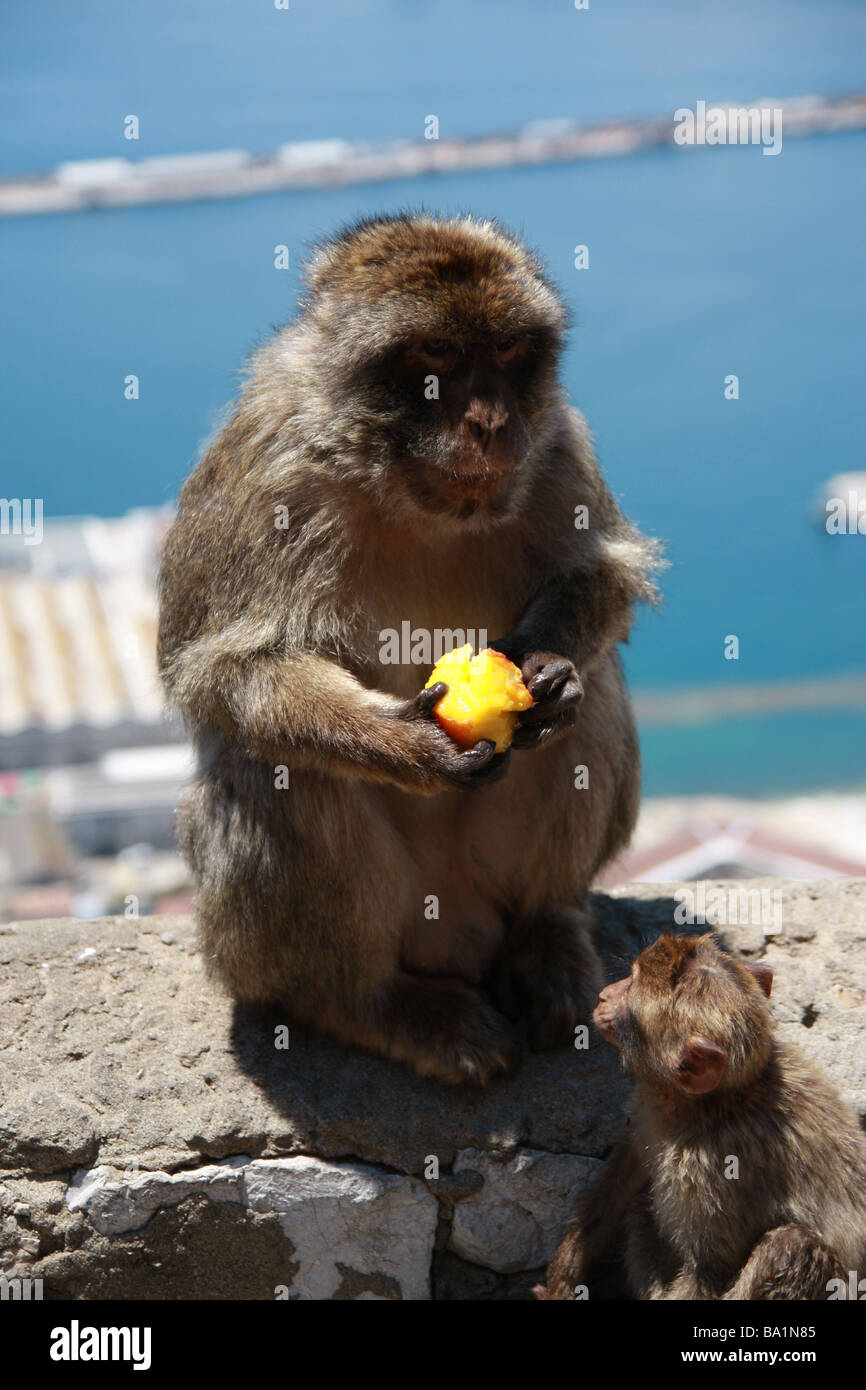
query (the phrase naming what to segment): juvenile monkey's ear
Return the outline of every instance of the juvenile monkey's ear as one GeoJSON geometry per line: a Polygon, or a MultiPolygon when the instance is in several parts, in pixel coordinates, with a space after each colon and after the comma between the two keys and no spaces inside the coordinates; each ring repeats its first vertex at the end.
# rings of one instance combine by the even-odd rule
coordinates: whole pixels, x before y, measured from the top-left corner
{"type": "Polygon", "coordinates": [[[684,1092],[691,1095],[704,1095],[715,1089],[721,1081],[727,1065],[728,1055],[724,1049],[699,1036],[692,1036],[686,1044],[679,1064],[674,1073],[675,1084],[684,1092]]]}
{"type": "Polygon", "coordinates": [[[763,992],[768,999],[770,997],[773,980],[773,970],[769,967],[763,965],[743,962],[746,968],[757,980],[763,992]]]}

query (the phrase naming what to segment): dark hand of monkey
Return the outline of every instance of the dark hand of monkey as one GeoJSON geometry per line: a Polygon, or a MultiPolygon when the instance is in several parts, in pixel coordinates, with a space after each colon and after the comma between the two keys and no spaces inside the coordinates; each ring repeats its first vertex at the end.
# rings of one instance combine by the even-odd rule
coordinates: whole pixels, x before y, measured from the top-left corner
{"type": "Polygon", "coordinates": [[[520,751],[549,743],[573,727],[584,692],[579,674],[570,659],[540,650],[527,652],[515,638],[506,638],[490,644],[520,667],[524,682],[533,698],[533,707],[521,713],[512,746],[520,751]]]}
{"type": "Polygon", "coordinates": [[[510,750],[500,755],[494,755],[495,743],[491,740],[481,740],[468,749],[461,748],[437,724],[433,715],[433,707],[446,695],[448,687],[443,681],[426,688],[404,706],[399,717],[404,721],[418,724],[423,732],[427,752],[433,765],[433,772],[441,777],[445,785],[465,790],[479,790],[500,780],[506,773],[510,759],[510,750]]]}

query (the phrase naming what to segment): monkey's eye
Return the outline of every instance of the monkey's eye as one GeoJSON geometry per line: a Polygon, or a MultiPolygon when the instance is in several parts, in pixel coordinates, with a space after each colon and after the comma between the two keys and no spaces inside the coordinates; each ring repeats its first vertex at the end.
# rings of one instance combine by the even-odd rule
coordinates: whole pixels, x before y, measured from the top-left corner
{"type": "Polygon", "coordinates": [[[449,340],[441,339],[427,339],[420,342],[410,351],[410,355],[427,367],[434,371],[450,371],[456,363],[459,351],[458,346],[449,340]]]}
{"type": "Polygon", "coordinates": [[[450,371],[456,364],[459,353],[459,346],[454,342],[443,339],[416,339],[408,344],[405,350],[405,362],[411,367],[421,366],[434,372],[450,371]]]}
{"type": "Polygon", "coordinates": [[[501,340],[494,349],[493,353],[494,359],[498,365],[503,366],[515,365],[526,357],[531,346],[529,338],[524,336],[501,340]]]}

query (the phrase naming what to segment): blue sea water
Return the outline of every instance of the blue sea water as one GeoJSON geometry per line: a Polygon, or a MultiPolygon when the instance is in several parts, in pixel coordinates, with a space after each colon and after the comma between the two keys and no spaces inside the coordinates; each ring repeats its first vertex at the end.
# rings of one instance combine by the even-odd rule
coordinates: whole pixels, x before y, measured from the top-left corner
{"type": "MultiPolygon", "coordinates": [[[[2,293],[5,306],[3,496],[42,496],[47,514],[117,513],[171,499],[236,385],[242,360],[268,330],[293,313],[299,260],[310,240],[363,213],[417,206],[497,216],[540,250],[575,314],[564,374],[572,399],[588,417],[608,479],[632,518],[668,545],[664,608],[641,617],[626,658],[631,682],[638,689],[752,683],[866,671],[866,537],[825,535],[810,510],[818,483],[836,471],[864,468],[864,133],[786,140],[778,158],[751,147],[653,151],[631,158],[207,203],[30,218],[2,223],[2,293]],[[274,270],[274,246],[290,246],[292,270],[274,270]],[[123,378],[140,376],[141,400],[124,401],[123,378]],[[573,270],[575,244],[590,246],[590,269],[573,270]],[[740,637],[739,661],[724,661],[724,638],[740,637]],[[740,378],[740,400],[724,399],[724,377],[740,378]]],[[[695,102],[862,89],[866,8],[852,0],[594,5],[586,12],[547,2],[303,3],[285,12],[252,0],[152,0],[130,8],[95,0],[77,7],[49,2],[5,12],[3,170],[47,169],[63,159],[239,147],[267,151],[290,139],[420,137],[427,113],[438,114],[443,133],[473,134],[563,115],[587,121],[669,111],[695,102]],[[138,113],[143,137],[135,146],[121,140],[123,116],[138,113]]],[[[866,782],[866,713],[795,713],[642,731],[647,790],[761,793],[866,782]]]]}

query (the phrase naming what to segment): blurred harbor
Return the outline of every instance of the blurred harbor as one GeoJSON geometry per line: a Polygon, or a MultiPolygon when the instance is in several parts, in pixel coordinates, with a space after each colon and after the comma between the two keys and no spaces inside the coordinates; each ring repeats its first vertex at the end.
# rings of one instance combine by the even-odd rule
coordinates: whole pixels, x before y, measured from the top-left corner
{"type": "MultiPolygon", "coordinates": [[[[135,161],[121,156],[64,162],[48,174],[0,179],[0,217],[243,197],[283,191],[341,187],[454,174],[620,157],[675,143],[676,118],[669,114],[640,120],[612,121],[582,126],[567,118],[537,121],[516,132],[472,138],[439,137],[376,142],[329,139],[285,143],[272,153],[257,154],[241,149],[148,157],[135,161]]],[[[784,139],[866,128],[866,92],[831,98],[815,95],[763,99],[750,103],[705,103],[723,114],[736,130],[749,130],[751,112],[781,110],[784,139]]]]}

